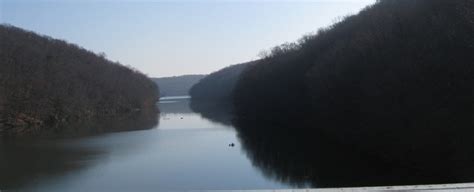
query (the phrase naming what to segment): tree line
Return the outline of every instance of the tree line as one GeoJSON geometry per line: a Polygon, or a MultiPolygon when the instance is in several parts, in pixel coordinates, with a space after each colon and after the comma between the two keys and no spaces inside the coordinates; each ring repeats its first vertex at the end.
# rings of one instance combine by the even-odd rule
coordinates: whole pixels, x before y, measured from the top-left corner
{"type": "Polygon", "coordinates": [[[25,133],[68,122],[85,120],[94,118],[115,116],[135,111],[154,110],[155,103],[159,97],[158,87],[147,76],[136,70],[118,63],[107,60],[103,54],[97,54],[73,44],[46,36],[39,35],[13,26],[2,24],[0,30],[0,134],[25,133]]]}
{"type": "Polygon", "coordinates": [[[447,173],[439,170],[450,171],[446,166],[471,166],[474,159],[474,151],[471,147],[474,143],[474,88],[474,10],[474,2],[467,0],[379,0],[374,4],[367,7],[355,15],[349,16],[334,24],[315,33],[302,37],[299,41],[278,46],[264,54],[262,59],[244,69],[237,79],[231,98],[235,107],[236,121],[240,124],[255,124],[262,121],[271,126],[240,126],[240,131],[247,129],[265,129],[258,132],[280,132],[289,137],[293,135],[321,135],[330,140],[359,152],[365,156],[387,163],[387,167],[409,167],[437,176],[447,173]]]}
{"type": "Polygon", "coordinates": [[[229,66],[214,72],[206,76],[191,87],[189,94],[193,100],[205,100],[224,101],[228,101],[232,98],[235,85],[244,69],[256,62],[254,61],[229,66]]]}

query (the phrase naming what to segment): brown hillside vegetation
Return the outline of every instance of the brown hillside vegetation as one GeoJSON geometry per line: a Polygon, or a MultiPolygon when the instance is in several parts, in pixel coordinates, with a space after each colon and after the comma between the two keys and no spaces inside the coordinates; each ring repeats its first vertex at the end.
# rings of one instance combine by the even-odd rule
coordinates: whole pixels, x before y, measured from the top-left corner
{"type": "Polygon", "coordinates": [[[98,55],[72,44],[7,25],[0,25],[0,134],[27,132],[35,130],[31,128],[41,128],[53,126],[66,122],[91,119],[103,116],[112,116],[152,108],[158,98],[158,87],[142,73],[115,62],[109,61],[103,56],[98,55]]]}

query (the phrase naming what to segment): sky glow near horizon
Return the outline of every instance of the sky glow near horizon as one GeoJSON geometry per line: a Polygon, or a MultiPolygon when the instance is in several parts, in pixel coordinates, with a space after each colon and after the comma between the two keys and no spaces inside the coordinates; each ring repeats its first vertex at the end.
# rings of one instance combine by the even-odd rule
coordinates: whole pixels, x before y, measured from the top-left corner
{"type": "Polygon", "coordinates": [[[62,39],[97,53],[104,52],[108,59],[133,67],[152,77],[161,77],[188,74],[207,74],[227,66],[257,59],[260,52],[286,42],[292,42],[307,34],[316,32],[320,28],[329,26],[342,17],[356,13],[368,5],[373,4],[376,0],[308,0],[304,1],[240,0],[213,1],[207,0],[146,1],[140,0],[0,0],[0,23],[8,24],[58,39],[62,39]]]}

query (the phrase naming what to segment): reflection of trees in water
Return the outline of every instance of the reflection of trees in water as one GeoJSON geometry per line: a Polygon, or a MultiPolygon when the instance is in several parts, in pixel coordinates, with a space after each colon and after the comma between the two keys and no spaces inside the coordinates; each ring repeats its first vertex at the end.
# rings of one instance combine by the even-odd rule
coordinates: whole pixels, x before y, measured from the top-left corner
{"type": "Polygon", "coordinates": [[[159,120],[157,111],[143,111],[141,112],[131,113],[119,116],[115,116],[107,118],[94,119],[86,121],[72,123],[66,126],[54,127],[42,129],[37,132],[33,132],[29,135],[24,135],[20,137],[33,137],[37,138],[40,137],[53,138],[57,137],[61,138],[68,137],[76,137],[116,132],[128,131],[143,130],[150,129],[157,126],[159,120]]]}
{"type": "Polygon", "coordinates": [[[178,114],[176,113],[185,114],[191,113],[194,112],[190,109],[189,104],[190,103],[189,99],[177,99],[175,100],[168,100],[161,103],[159,103],[159,107],[161,114],[178,114]]]}
{"type": "Polygon", "coordinates": [[[91,161],[84,161],[86,160],[95,158],[94,156],[104,155],[106,152],[99,151],[76,149],[65,149],[50,143],[44,142],[27,142],[23,141],[22,143],[18,142],[14,143],[6,143],[0,144],[0,188],[5,189],[16,189],[21,188],[27,185],[34,184],[38,182],[37,180],[45,177],[54,176],[60,176],[72,171],[81,169],[91,165],[91,161]]]}
{"type": "MultiPolygon", "coordinates": [[[[314,120],[304,118],[289,120],[283,116],[273,119],[239,117],[235,118],[232,114],[232,108],[224,104],[198,101],[191,103],[191,108],[204,117],[213,121],[229,125],[233,125],[236,129],[243,148],[253,165],[260,169],[265,176],[274,180],[297,187],[345,187],[391,185],[430,184],[466,182],[474,182],[474,159],[470,143],[474,141],[469,139],[473,134],[459,135],[449,134],[436,145],[421,146],[422,143],[430,143],[435,139],[419,137],[418,143],[409,133],[393,133],[380,138],[397,137],[401,140],[410,140],[416,150],[406,152],[406,147],[395,143],[390,147],[375,144],[384,142],[366,140],[361,144],[373,145],[372,150],[341,142],[340,137],[334,137],[335,132],[327,133],[314,125],[333,127],[336,125],[346,125],[345,129],[357,128],[349,120],[334,124],[315,123],[314,120]],[[430,150],[418,150],[425,148],[430,150]],[[448,138],[452,142],[447,142],[448,138]]],[[[391,126],[399,124],[396,120],[377,124],[381,126],[391,126]]],[[[355,131],[352,137],[358,137],[355,131]]]]}
{"type": "Polygon", "coordinates": [[[231,103],[223,101],[224,102],[215,102],[199,100],[191,100],[190,106],[193,111],[199,114],[203,117],[213,122],[220,123],[228,126],[232,125],[232,121],[233,115],[232,117],[233,108],[231,103]]]}
{"type": "Polygon", "coordinates": [[[304,125],[294,124],[290,126],[280,126],[276,124],[268,123],[246,122],[241,119],[235,122],[241,144],[254,165],[260,169],[267,177],[298,187],[303,187],[308,185],[312,187],[343,187],[389,185],[422,184],[463,182],[472,182],[474,178],[474,163],[470,161],[460,161],[466,157],[441,156],[437,159],[419,157],[415,159],[408,157],[403,161],[394,162],[384,161],[376,156],[383,152],[374,151],[377,155],[359,151],[351,146],[342,145],[328,139],[319,133],[308,134],[304,125]],[[427,164],[423,166],[411,166],[410,162],[423,162],[427,164]]]}
{"type": "Polygon", "coordinates": [[[17,189],[38,182],[37,179],[53,176],[62,176],[69,172],[79,170],[94,165],[96,161],[90,161],[104,159],[101,156],[107,155],[108,151],[104,148],[96,149],[77,147],[71,147],[63,146],[61,141],[69,137],[78,137],[106,133],[126,131],[144,130],[154,128],[158,123],[158,117],[156,112],[142,112],[110,119],[105,119],[80,123],[61,128],[47,130],[43,130],[37,135],[31,137],[26,137],[0,140],[0,189],[17,189]],[[52,138],[64,138],[58,140],[52,138]],[[38,137],[45,138],[47,139],[38,139],[38,137]]]}

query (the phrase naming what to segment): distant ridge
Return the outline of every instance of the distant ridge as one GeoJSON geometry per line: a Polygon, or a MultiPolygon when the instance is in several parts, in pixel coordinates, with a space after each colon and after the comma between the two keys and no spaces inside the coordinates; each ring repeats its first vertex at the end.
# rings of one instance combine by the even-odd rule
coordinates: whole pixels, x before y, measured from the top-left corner
{"type": "Polygon", "coordinates": [[[159,86],[160,90],[160,95],[161,97],[170,96],[178,96],[189,95],[189,91],[191,87],[207,75],[198,75],[192,74],[194,75],[186,75],[167,77],[156,78],[152,78],[153,81],[159,86]]]}

